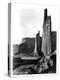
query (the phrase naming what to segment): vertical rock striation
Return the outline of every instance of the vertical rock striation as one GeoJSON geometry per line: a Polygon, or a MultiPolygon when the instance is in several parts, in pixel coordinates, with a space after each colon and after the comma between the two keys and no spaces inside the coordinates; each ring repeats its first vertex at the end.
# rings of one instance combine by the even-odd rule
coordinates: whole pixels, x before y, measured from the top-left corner
{"type": "Polygon", "coordinates": [[[42,42],[42,46],[41,51],[43,52],[44,56],[49,55],[50,55],[51,51],[51,16],[47,16],[47,9],[45,9],[44,12],[44,18],[43,29],[42,42]]]}

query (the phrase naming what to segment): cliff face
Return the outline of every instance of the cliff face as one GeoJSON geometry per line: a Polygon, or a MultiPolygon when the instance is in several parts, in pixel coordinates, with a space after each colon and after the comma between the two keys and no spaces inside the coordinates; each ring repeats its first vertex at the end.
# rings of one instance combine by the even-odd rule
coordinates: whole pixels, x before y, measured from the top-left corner
{"type": "Polygon", "coordinates": [[[51,34],[51,49],[53,53],[56,49],[56,42],[57,32],[56,31],[52,31],[51,34]]]}
{"type": "Polygon", "coordinates": [[[42,51],[44,54],[45,55],[50,54],[51,50],[51,33],[50,26],[51,28],[50,22],[51,24],[50,20],[51,21],[50,19],[52,18],[48,17],[47,18],[43,25],[43,30],[42,43],[42,51]]]}
{"type": "Polygon", "coordinates": [[[51,73],[49,72],[53,73],[54,72],[55,74],[56,70],[56,51],[55,53],[56,47],[56,31],[51,31],[51,16],[47,16],[47,9],[45,9],[44,12],[44,16],[43,31],[43,35],[41,38],[38,32],[36,35],[36,38],[32,38],[28,37],[24,38],[23,39],[21,44],[17,45],[14,44],[13,46],[13,50],[15,58],[14,56],[13,59],[13,69],[17,68],[18,66],[21,70],[16,69],[19,70],[16,72],[20,71],[18,72],[24,72],[22,70],[26,69],[27,73],[31,73],[29,74],[34,73],[51,73]],[[22,56],[29,57],[27,56],[32,57],[32,53],[34,57],[37,57],[36,55],[37,53],[40,58],[38,60],[30,59],[31,60],[26,59],[22,59],[19,57],[24,57],[22,56]],[[35,56],[34,55],[34,53],[36,53],[35,56]],[[22,68],[21,66],[22,64],[22,68]],[[28,72],[29,71],[31,72],[28,72]]]}
{"type": "MultiPolygon", "coordinates": [[[[31,54],[32,51],[33,53],[35,43],[35,39],[33,38],[24,38],[27,40],[25,42],[18,45],[17,45],[14,44],[13,49],[14,47],[14,53],[18,53],[18,54],[22,53],[31,54]]],[[[52,31],[51,34],[51,47],[52,51],[55,51],[56,49],[56,31],[52,31]]],[[[40,39],[39,39],[37,44],[38,46],[37,45],[37,50],[40,51],[42,46],[42,37],[40,37],[40,39]]]]}
{"type": "Polygon", "coordinates": [[[29,37],[24,38],[22,43],[18,45],[14,45],[13,48],[14,49],[14,53],[16,53],[21,54],[19,53],[30,54],[28,55],[32,54],[33,51],[34,53],[35,43],[35,39],[36,39],[37,45],[37,52],[39,56],[41,52],[45,55],[52,54],[50,53],[56,50],[56,31],[51,31],[51,16],[48,16],[47,13],[47,9],[45,9],[44,12],[44,16],[43,29],[43,34],[41,38],[37,33],[36,38],[29,38],[29,37]]]}
{"type": "MultiPolygon", "coordinates": [[[[25,38],[25,42],[20,44],[19,47],[19,53],[21,53],[21,52],[26,54],[30,54],[34,51],[35,45],[35,38],[25,38]]],[[[37,49],[38,55],[41,50],[42,39],[43,38],[39,37],[37,45],[37,49]]]]}
{"type": "MultiPolygon", "coordinates": [[[[44,55],[49,54],[53,51],[57,50],[56,49],[56,31],[51,31],[51,16],[48,16],[47,13],[47,9],[45,9],[44,12],[44,17],[43,30],[43,36],[42,37],[38,37],[37,35],[37,51],[40,56],[40,52],[43,52],[44,55]]],[[[21,52],[31,54],[33,52],[35,45],[35,38],[25,38],[25,42],[19,45],[19,54],[21,52]]]]}
{"type": "Polygon", "coordinates": [[[43,30],[42,43],[42,48],[41,49],[44,55],[47,55],[51,53],[51,16],[47,16],[47,9],[45,9],[44,13],[44,17],[43,30]]]}

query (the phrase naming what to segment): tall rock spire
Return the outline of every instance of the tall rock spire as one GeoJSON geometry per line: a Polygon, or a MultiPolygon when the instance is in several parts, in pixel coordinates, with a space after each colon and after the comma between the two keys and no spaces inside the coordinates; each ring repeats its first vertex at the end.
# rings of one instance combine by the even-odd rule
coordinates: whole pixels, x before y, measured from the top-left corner
{"type": "Polygon", "coordinates": [[[47,17],[47,7],[44,11],[44,21],[46,21],[47,17]]]}
{"type": "Polygon", "coordinates": [[[43,29],[42,42],[42,49],[41,49],[44,55],[49,55],[51,52],[51,16],[47,16],[47,9],[45,9],[44,12],[44,18],[43,29]]]}
{"type": "Polygon", "coordinates": [[[39,39],[40,35],[40,31],[38,31],[38,32],[35,39],[35,43],[34,52],[34,56],[38,56],[37,47],[38,46],[37,42],[38,44],[37,40],[39,39]]]}

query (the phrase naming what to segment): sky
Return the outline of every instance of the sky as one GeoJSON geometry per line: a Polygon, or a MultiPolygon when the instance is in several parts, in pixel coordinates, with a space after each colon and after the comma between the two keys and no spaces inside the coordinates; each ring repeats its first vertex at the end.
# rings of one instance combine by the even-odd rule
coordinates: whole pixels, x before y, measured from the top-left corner
{"type": "Polygon", "coordinates": [[[58,31],[57,30],[58,25],[57,27],[58,23],[58,15],[57,17],[58,13],[58,10],[56,6],[52,6],[50,5],[51,6],[47,5],[41,5],[37,4],[39,5],[33,4],[26,4],[12,3],[11,10],[11,39],[13,44],[20,44],[22,40],[22,38],[29,37],[35,37],[38,31],[40,30],[40,36],[42,36],[42,32],[43,28],[42,30],[43,25],[44,15],[44,10],[46,7],[48,11],[48,15],[51,15],[52,26],[52,30],[54,31],[58,31]]]}

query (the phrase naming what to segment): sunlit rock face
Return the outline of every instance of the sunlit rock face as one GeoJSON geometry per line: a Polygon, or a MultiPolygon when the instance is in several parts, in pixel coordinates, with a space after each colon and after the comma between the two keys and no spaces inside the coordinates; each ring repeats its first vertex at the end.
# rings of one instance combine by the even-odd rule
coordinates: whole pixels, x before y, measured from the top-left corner
{"type": "Polygon", "coordinates": [[[37,49],[38,45],[38,41],[40,37],[40,31],[39,31],[36,36],[35,41],[34,53],[34,56],[38,56],[38,49],[37,51],[38,47],[37,49]]]}
{"type": "Polygon", "coordinates": [[[44,12],[44,16],[43,29],[43,33],[42,37],[40,37],[40,33],[39,32],[37,33],[35,38],[31,37],[27,37],[23,38],[22,43],[18,45],[15,45],[13,46],[14,56],[17,56],[18,55],[17,59],[16,57],[13,57],[13,68],[14,72],[13,70],[14,73],[12,74],[33,74],[48,73],[56,73],[56,31],[51,31],[51,16],[47,16],[47,9],[45,9],[44,12]],[[20,57],[24,57],[25,55],[25,58],[24,59],[20,57]],[[35,58],[38,57],[38,59],[35,58]]]}
{"type": "Polygon", "coordinates": [[[42,51],[44,55],[49,55],[51,52],[51,16],[47,16],[47,9],[45,9],[44,14],[44,18],[43,29],[42,42],[42,51]]]}

